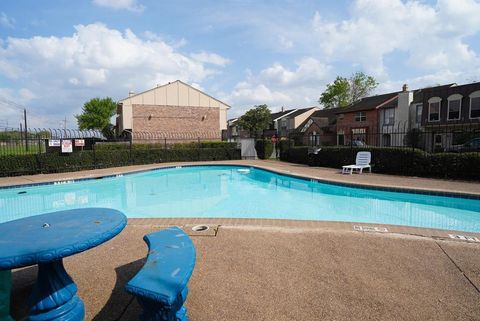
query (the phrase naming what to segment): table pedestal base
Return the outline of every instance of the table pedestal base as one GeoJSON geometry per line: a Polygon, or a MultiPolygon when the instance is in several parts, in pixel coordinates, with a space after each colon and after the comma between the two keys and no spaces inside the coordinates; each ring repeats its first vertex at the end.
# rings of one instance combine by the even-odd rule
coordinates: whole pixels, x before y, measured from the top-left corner
{"type": "Polygon", "coordinates": [[[32,321],[48,321],[52,320],[73,321],[80,321],[84,319],[85,313],[84,304],[77,295],[77,287],[72,279],[67,273],[63,265],[62,259],[48,263],[38,263],[38,274],[37,281],[30,297],[30,310],[27,320],[32,321]]]}
{"type": "Polygon", "coordinates": [[[10,316],[10,303],[11,281],[11,272],[9,269],[4,271],[0,271],[0,321],[14,321],[10,316]]]}

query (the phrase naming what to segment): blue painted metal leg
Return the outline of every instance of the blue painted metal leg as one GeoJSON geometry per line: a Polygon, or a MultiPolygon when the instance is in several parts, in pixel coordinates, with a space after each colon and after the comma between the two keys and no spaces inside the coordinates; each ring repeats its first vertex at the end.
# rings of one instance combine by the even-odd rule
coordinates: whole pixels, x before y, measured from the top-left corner
{"type": "Polygon", "coordinates": [[[80,321],[84,319],[85,313],[84,304],[77,295],[77,287],[70,276],[66,273],[62,259],[48,263],[39,264],[38,277],[30,298],[30,310],[27,320],[32,321],[48,321],[52,320],[73,321],[80,321]]]}
{"type": "Polygon", "coordinates": [[[0,321],[14,321],[10,316],[10,303],[11,281],[11,270],[4,271],[0,271],[0,321]]]}

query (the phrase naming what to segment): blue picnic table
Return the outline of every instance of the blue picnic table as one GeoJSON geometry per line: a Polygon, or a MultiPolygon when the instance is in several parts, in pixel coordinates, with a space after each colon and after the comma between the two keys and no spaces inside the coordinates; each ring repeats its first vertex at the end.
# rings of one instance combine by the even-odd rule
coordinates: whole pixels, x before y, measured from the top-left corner
{"type": "MultiPolygon", "coordinates": [[[[85,315],[84,302],[77,296],[77,286],[65,270],[63,263],[63,258],[79,253],[97,246],[109,240],[121,232],[126,225],[127,219],[124,214],[116,210],[103,208],[85,208],[61,211],[24,218],[0,224],[0,271],[4,274],[13,269],[38,264],[38,275],[29,300],[30,306],[28,320],[34,321],[61,320],[70,321],[83,320],[85,315]]],[[[8,315],[3,317],[8,320],[8,315]]]]}

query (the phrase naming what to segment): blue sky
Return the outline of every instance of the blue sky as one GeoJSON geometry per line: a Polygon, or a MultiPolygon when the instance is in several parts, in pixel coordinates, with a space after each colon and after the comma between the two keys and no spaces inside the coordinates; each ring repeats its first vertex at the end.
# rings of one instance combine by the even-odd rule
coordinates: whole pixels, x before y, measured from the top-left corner
{"type": "Polygon", "coordinates": [[[414,88],[450,82],[465,83],[480,80],[480,0],[401,1],[395,0],[309,1],[298,0],[258,1],[155,1],[141,0],[41,1],[11,0],[0,3],[0,126],[18,126],[21,114],[19,108],[6,104],[5,99],[26,107],[33,127],[60,127],[60,121],[66,117],[68,127],[77,127],[73,115],[80,113],[82,105],[91,98],[109,96],[116,100],[124,98],[130,90],[139,92],[178,78],[232,105],[228,117],[236,117],[254,105],[266,103],[274,112],[283,106],[290,108],[314,106],[326,85],[334,80],[337,75],[347,76],[359,70],[376,77],[380,84],[377,93],[400,90],[403,82],[414,88]]]}

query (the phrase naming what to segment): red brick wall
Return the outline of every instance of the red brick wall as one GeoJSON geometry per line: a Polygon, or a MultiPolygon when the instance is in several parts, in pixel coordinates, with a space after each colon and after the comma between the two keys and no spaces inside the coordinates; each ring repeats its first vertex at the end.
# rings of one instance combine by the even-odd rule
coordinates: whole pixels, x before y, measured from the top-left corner
{"type": "Polygon", "coordinates": [[[375,109],[366,111],[366,121],[359,122],[355,121],[355,116],[357,112],[343,113],[343,119],[337,115],[337,132],[343,130],[345,134],[345,140],[347,144],[349,143],[352,138],[352,129],[357,128],[366,128],[367,132],[367,136],[366,143],[370,145],[375,145],[375,137],[374,133],[377,133],[378,129],[377,127],[378,121],[378,111],[375,109]]]}
{"type": "Polygon", "coordinates": [[[195,107],[173,106],[141,105],[132,105],[133,127],[133,132],[153,132],[184,133],[204,133],[205,136],[210,136],[214,135],[214,137],[202,137],[203,138],[220,138],[221,133],[219,123],[219,108],[195,107]]]}

